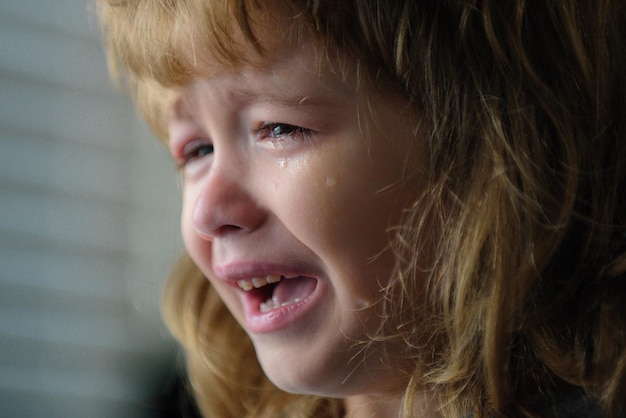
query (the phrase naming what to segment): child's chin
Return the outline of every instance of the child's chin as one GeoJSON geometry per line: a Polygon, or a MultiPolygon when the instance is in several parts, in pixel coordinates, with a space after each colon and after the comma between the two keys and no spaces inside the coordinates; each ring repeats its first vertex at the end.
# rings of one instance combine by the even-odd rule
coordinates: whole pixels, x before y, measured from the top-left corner
{"type": "Polygon", "coordinates": [[[290,367],[268,370],[264,369],[266,375],[272,383],[282,390],[289,393],[304,395],[331,396],[337,396],[330,386],[334,386],[328,382],[328,375],[324,375],[325,371],[321,370],[305,371],[302,367],[296,366],[292,368],[290,367]]]}
{"type": "Polygon", "coordinates": [[[353,387],[352,382],[346,381],[345,375],[344,377],[336,375],[336,370],[321,369],[304,371],[302,368],[294,370],[271,370],[265,371],[266,375],[273,384],[283,391],[294,394],[303,395],[310,395],[331,398],[340,398],[360,392],[357,387],[353,387]]]}

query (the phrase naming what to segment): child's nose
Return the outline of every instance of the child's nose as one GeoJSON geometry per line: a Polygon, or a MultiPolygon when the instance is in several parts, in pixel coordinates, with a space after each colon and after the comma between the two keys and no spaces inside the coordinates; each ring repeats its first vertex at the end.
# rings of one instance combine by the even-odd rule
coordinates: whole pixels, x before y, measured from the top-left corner
{"type": "Polygon", "coordinates": [[[207,239],[221,238],[231,234],[244,234],[252,232],[262,225],[267,214],[257,203],[252,195],[246,190],[244,178],[236,173],[228,173],[215,170],[209,176],[208,180],[203,186],[194,203],[192,218],[193,225],[198,234],[207,239]]]}

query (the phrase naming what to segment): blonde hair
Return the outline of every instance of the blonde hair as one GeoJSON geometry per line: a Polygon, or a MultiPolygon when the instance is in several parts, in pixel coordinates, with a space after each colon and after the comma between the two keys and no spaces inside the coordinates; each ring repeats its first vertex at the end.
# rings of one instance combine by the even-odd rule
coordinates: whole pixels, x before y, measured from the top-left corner
{"type": "MultiPolygon", "coordinates": [[[[481,1],[350,0],[254,1],[179,0],[101,0],[101,15],[112,71],[123,74],[141,111],[157,133],[166,138],[163,122],[169,88],[186,83],[210,64],[233,70],[242,65],[260,65],[273,44],[266,35],[272,19],[280,21],[276,30],[307,30],[317,42],[320,51],[344,53],[358,61],[370,79],[398,91],[429,120],[431,157],[426,190],[418,195],[392,245],[399,261],[390,289],[389,320],[397,322],[398,334],[378,337],[404,343],[415,366],[405,399],[404,416],[411,416],[413,396],[419,391],[433,389],[443,416],[538,416],[538,398],[577,392],[592,399],[609,418],[626,415],[626,105],[626,5],[609,0],[481,1]],[[439,237],[428,266],[418,264],[426,221],[439,237]],[[427,305],[416,302],[416,270],[429,272],[427,305]]],[[[270,384],[257,363],[251,343],[197,268],[186,256],[175,270],[164,292],[164,312],[170,328],[186,349],[190,378],[199,405],[206,416],[235,417],[339,417],[342,413],[341,401],[286,394],[270,384]]]]}

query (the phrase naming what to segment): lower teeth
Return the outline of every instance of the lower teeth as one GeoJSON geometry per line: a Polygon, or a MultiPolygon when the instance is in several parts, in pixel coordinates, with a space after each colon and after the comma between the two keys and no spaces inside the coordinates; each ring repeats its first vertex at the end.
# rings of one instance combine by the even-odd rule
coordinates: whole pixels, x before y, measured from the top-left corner
{"type": "Polygon", "coordinates": [[[296,303],[300,302],[301,300],[300,298],[296,298],[293,300],[280,303],[277,297],[273,297],[260,304],[260,312],[265,313],[278,308],[287,306],[296,303]]]}

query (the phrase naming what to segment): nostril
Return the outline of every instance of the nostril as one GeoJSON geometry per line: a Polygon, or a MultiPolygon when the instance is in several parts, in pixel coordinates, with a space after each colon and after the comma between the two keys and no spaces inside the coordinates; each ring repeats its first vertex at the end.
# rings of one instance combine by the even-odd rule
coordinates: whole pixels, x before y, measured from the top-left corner
{"type": "Polygon", "coordinates": [[[202,228],[195,227],[196,233],[201,237],[207,240],[210,240],[214,238],[221,238],[231,234],[235,233],[244,229],[244,228],[234,225],[224,225],[215,229],[208,231],[202,228]]]}
{"type": "Polygon", "coordinates": [[[227,235],[245,229],[241,227],[240,226],[227,224],[228,225],[223,225],[216,229],[213,234],[215,237],[219,237],[227,235]]]}

